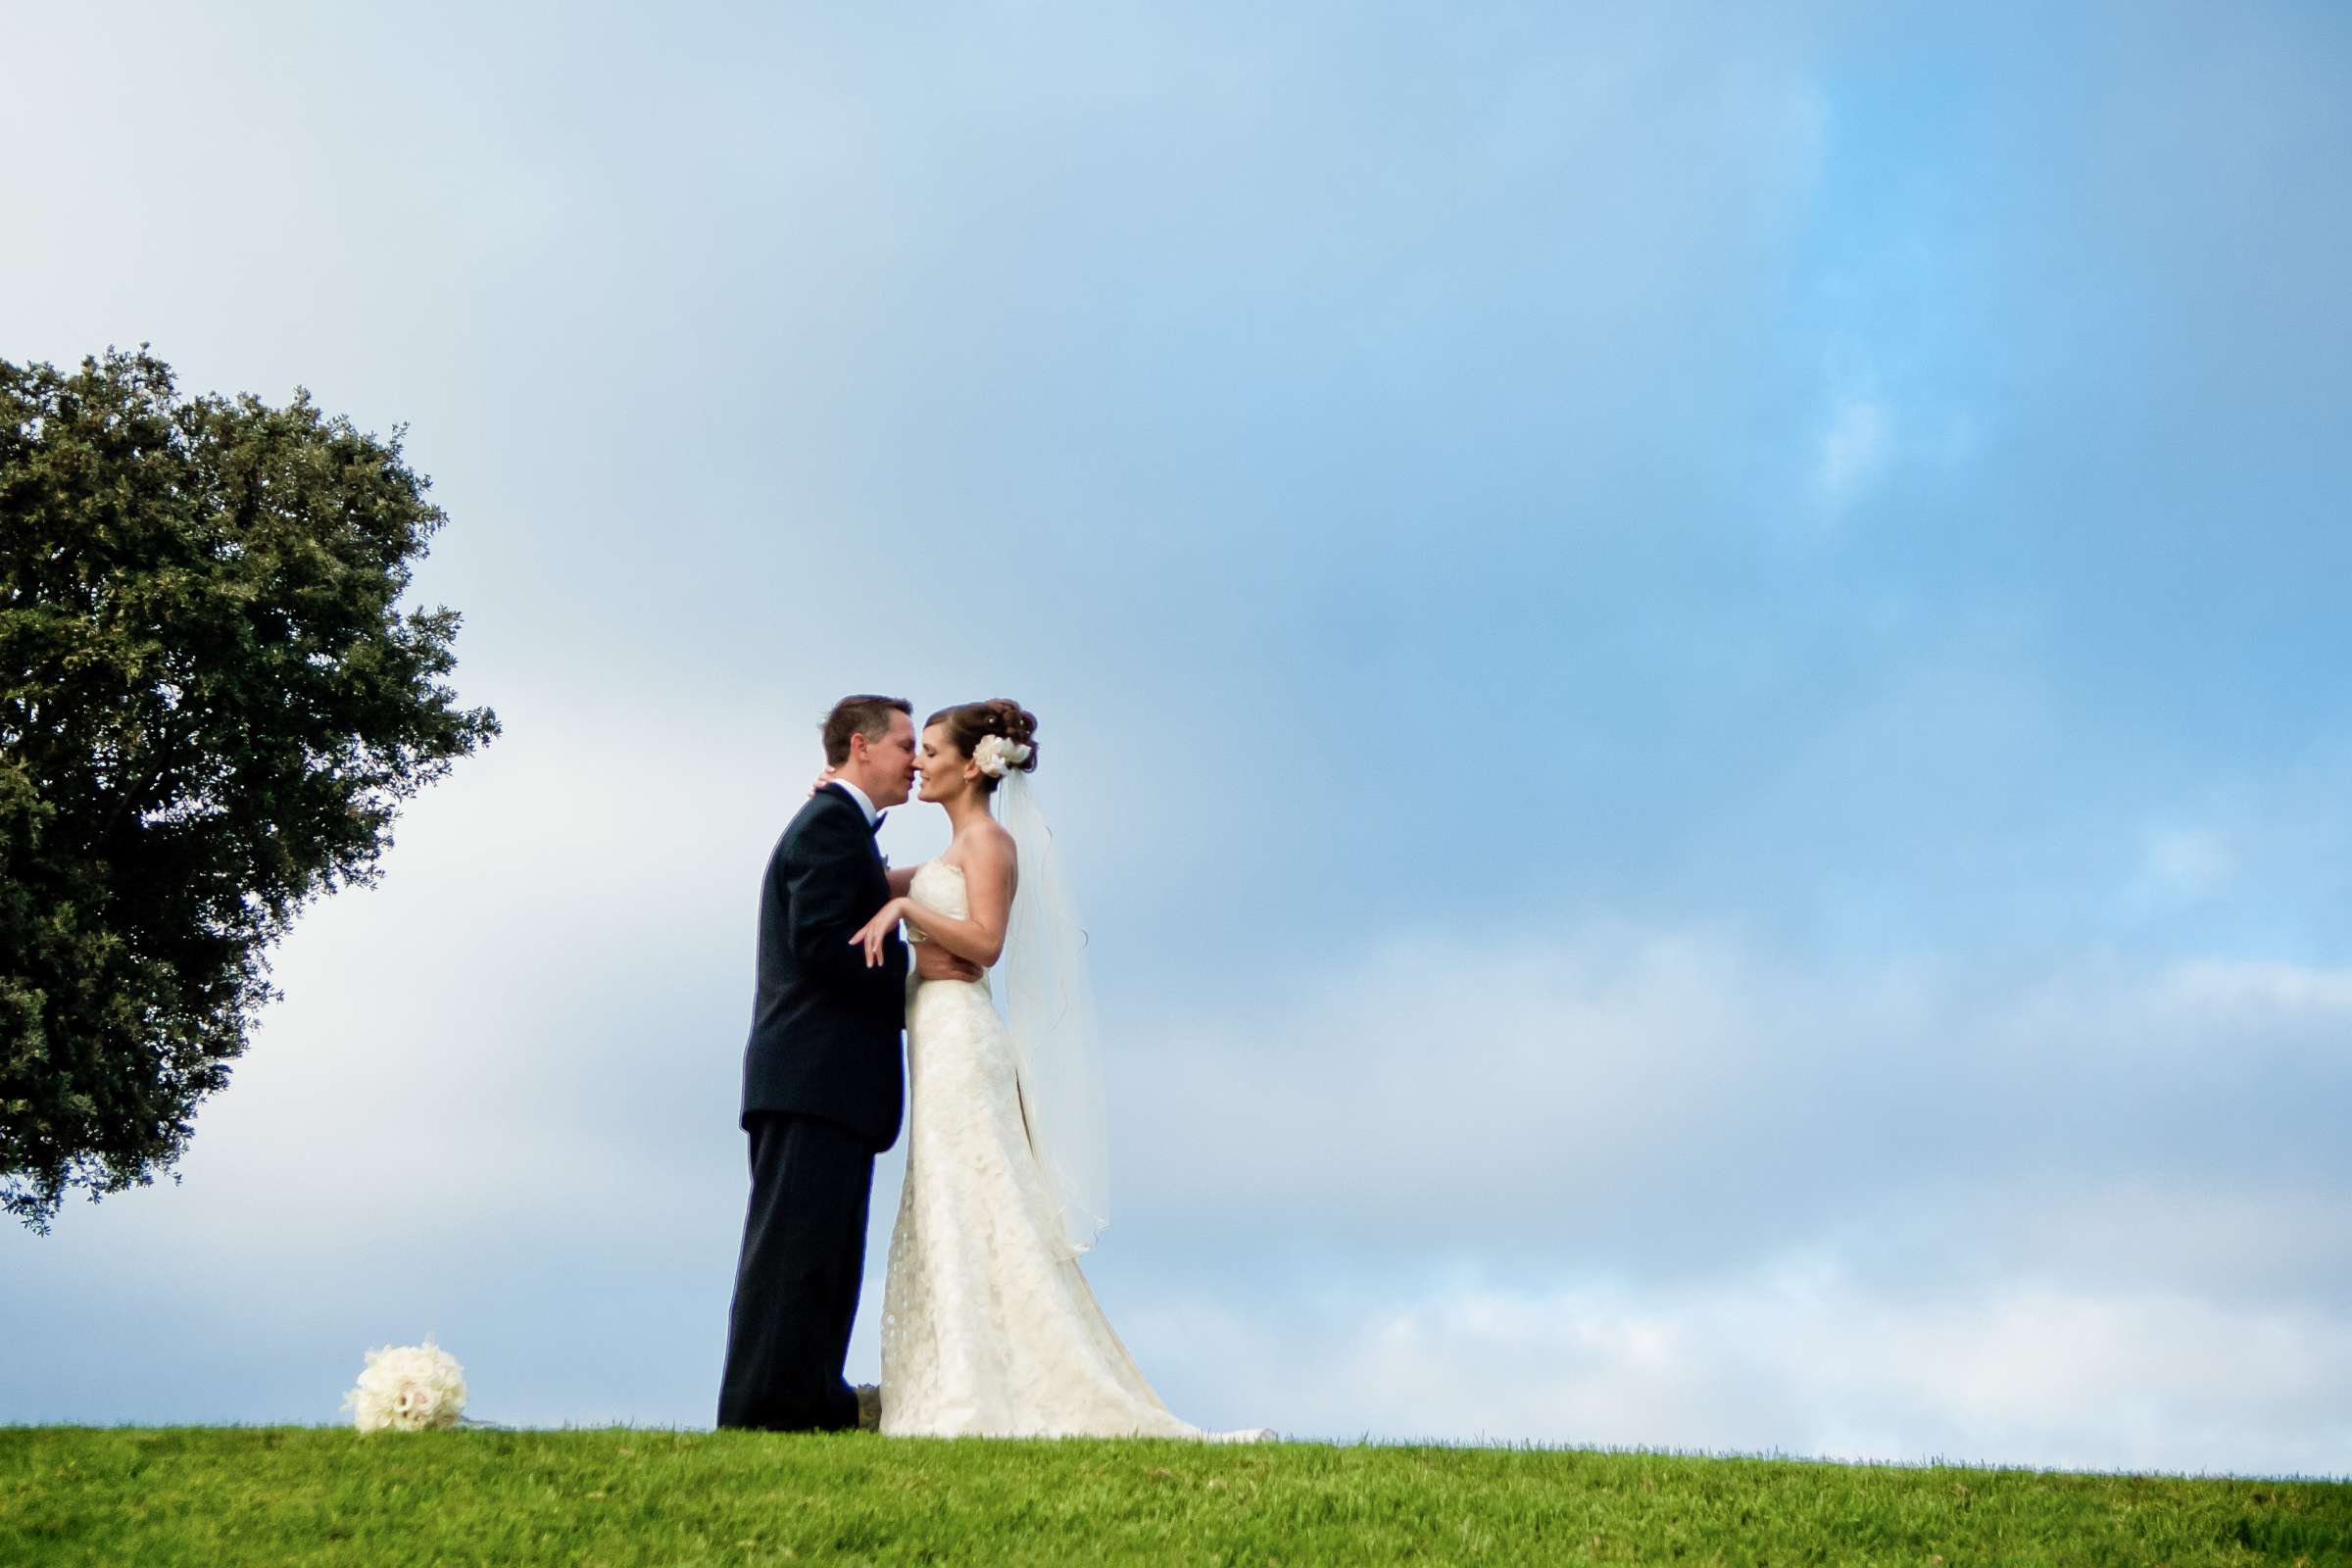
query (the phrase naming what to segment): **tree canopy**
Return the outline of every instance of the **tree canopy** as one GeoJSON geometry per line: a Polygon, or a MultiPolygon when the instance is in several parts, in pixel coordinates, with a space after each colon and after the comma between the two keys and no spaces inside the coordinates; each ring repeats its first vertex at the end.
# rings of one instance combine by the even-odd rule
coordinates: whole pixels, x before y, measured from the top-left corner
{"type": "Polygon", "coordinates": [[[402,612],[413,564],[446,519],[402,456],[401,429],[384,441],[320,413],[302,390],[282,409],[247,397],[178,397],[170,368],[144,351],[86,359],[75,371],[0,361],[0,1206],[41,1231],[75,1187],[95,1198],[151,1181],[185,1152],[198,1102],[224,1085],[258,1009],[270,998],[266,952],[310,898],[374,876],[399,806],[499,731],[489,709],[462,709],[448,684],[459,615],[446,608],[402,612]]]}

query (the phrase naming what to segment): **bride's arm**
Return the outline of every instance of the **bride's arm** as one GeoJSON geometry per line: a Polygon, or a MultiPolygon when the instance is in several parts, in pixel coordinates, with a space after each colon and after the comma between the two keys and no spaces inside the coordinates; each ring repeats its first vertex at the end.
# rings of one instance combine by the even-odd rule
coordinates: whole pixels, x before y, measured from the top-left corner
{"type": "Polygon", "coordinates": [[[868,966],[880,963],[883,938],[901,918],[951,954],[985,968],[994,964],[1002,954],[1017,867],[1011,838],[1001,831],[972,839],[962,859],[969,916],[959,920],[904,896],[894,897],[851,941],[864,945],[868,966]]]}
{"type": "Polygon", "coordinates": [[[909,894],[911,882],[919,865],[904,868],[887,868],[887,875],[890,892],[894,898],[906,897],[909,894]]]}

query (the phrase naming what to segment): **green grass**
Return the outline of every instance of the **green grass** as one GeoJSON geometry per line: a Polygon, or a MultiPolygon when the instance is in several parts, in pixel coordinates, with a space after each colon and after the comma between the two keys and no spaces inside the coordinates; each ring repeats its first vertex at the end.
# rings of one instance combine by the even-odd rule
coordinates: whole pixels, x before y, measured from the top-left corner
{"type": "Polygon", "coordinates": [[[636,1430],[357,1435],[349,1430],[297,1428],[91,1429],[0,1427],[0,1564],[347,1564],[1146,1563],[1268,1564],[1630,1562],[1996,1564],[2352,1564],[2352,1484],[2069,1474],[1970,1468],[1910,1468],[1573,1450],[1295,1445],[1224,1448],[1163,1442],[961,1443],[636,1430]]]}

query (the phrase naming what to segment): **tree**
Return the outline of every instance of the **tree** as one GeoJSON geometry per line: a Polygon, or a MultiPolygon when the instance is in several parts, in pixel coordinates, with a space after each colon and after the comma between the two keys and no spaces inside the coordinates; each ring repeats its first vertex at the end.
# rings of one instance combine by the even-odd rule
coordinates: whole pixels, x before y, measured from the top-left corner
{"type": "Polygon", "coordinates": [[[0,1206],[43,1233],[72,1188],[97,1199],[168,1172],[187,1147],[198,1102],[225,1085],[258,1009],[272,998],[265,955],[308,900],[345,884],[373,882],[398,806],[499,732],[491,710],[459,709],[447,684],[460,616],[445,608],[403,614],[397,604],[444,513],[424,499],[429,481],[403,465],[400,428],[384,442],[319,413],[302,390],[282,409],[248,396],[177,398],[171,368],[142,350],[84,360],[76,373],[0,361],[0,1206]]]}

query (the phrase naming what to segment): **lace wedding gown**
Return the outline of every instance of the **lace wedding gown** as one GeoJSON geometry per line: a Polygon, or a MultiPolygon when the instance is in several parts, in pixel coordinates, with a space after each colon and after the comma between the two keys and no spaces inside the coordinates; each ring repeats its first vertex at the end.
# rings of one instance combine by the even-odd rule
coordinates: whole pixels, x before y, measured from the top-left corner
{"type": "MultiPolygon", "coordinates": [[[[1075,1260],[1068,1257],[1049,1193],[1028,1145],[1011,1042],[985,981],[911,980],[906,1024],[910,1106],[906,1173],[889,1254],[881,1336],[883,1434],[944,1437],[1138,1436],[1257,1442],[1272,1432],[1208,1433],[1179,1420],[1160,1401],[1105,1320],[1075,1260]]],[[[909,894],[917,902],[957,919],[969,915],[961,869],[933,859],[917,869],[909,894]]]]}

